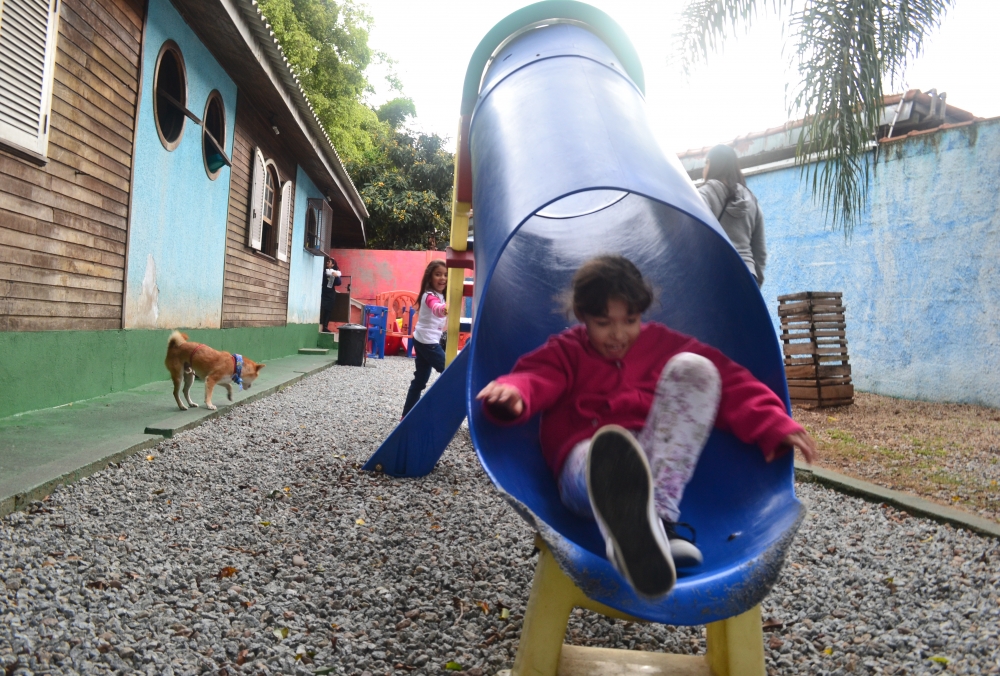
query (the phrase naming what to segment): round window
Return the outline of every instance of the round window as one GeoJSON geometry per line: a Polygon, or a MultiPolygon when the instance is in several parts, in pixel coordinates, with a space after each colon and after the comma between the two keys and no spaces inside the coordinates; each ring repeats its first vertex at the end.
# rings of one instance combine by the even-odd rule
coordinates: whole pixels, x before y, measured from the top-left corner
{"type": "Polygon", "coordinates": [[[206,171],[212,180],[217,178],[223,166],[227,164],[225,152],[226,126],[224,102],[218,91],[214,91],[209,94],[203,120],[203,154],[206,171]]]}
{"type": "Polygon", "coordinates": [[[154,115],[158,134],[161,142],[167,150],[173,150],[179,145],[184,126],[186,99],[186,75],[183,58],[177,45],[172,41],[166,41],[161,49],[156,65],[154,81],[154,115]]]}

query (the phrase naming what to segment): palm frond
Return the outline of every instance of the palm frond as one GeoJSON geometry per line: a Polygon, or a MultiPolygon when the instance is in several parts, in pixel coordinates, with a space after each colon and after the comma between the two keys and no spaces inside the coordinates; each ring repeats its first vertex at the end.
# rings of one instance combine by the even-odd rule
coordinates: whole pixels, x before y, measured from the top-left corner
{"type": "Polygon", "coordinates": [[[718,51],[724,42],[742,26],[744,30],[748,29],[761,10],[767,11],[769,6],[775,12],[779,12],[783,3],[792,4],[793,0],[692,0],[683,11],[681,26],[674,36],[677,47],[677,54],[684,69],[688,74],[695,63],[707,59],[710,53],[718,51]]]}
{"type": "Polygon", "coordinates": [[[809,0],[801,10],[792,14],[791,25],[797,45],[798,70],[802,79],[791,102],[791,108],[805,113],[805,124],[797,147],[797,159],[833,226],[842,227],[848,236],[865,209],[871,176],[875,168],[868,153],[875,142],[883,105],[883,84],[896,82],[903,73],[907,60],[919,54],[926,36],[940,21],[952,0],[809,0]]]}
{"type": "Polygon", "coordinates": [[[842,227],[848,236],[866,207],[869,184],[875,167],[868,154],[875,142],[883,106],[884,86],[900,83],[907,62],[919,54],[929,33],[937,27],[955,0],[692,0],[683,13],[682,26],[677,36],[680,59],[686,71],[714,51],[741,27],[748,28],[761,11],[788,12],[800,78],[789,103],[789,115],[805,114],[805,121],[795,157],[833,227],[842,227]]]}

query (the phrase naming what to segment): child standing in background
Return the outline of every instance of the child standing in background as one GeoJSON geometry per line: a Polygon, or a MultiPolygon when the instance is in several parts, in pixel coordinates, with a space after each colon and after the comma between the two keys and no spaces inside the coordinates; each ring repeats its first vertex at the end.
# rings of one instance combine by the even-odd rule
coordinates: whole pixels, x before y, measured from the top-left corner
{"type": "Polygon", "coordinates": [[[445,368],[445,353],[439,342],[446,323],[447,311],[444,294],[447,284],[447,264],[441,260],[434,260],[428,264],[423,275],[417,300],[418,316],[413,332],[415,359],[415,372],[405,402],[402,416],[404,417],[417,402],[427,384],[432,368],[440,373],[445,368]]]}
{"type": "Polygon", "coordinates": [[[816,459],[815,443],[805,430],[787,415],[783,401],[749,372],[716,349],[655,322],[642,323],[641,316],[653,301],[653,292],[634,264],[623,256],[600,256],[585,263],[573,277],[572,311],[581,324],[549,338],[546,344],[518,360],[512,372],[488,384],[478,395],[487,417],[501,424],[520,424],[541,412],[540,440],[544,456],[556,479],[563,504],[578,516],[596,520],[605,542],[607,558],[638,594],[651,598],[663,597],[675,585],[676,567],[697,566],[703,561],[692,534],[686,538],[677,534],[680,501],[713,427],[733,433],[741,441],[758,445],[768,462],[798,445],[807,461],[816,459]]]}

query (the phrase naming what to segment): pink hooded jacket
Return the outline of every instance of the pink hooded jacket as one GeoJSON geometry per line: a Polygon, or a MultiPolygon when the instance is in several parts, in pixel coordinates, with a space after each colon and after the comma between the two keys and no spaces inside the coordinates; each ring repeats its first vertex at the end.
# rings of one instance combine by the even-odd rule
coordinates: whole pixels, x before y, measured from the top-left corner
{"type": "Polygon", "coordinates": [[[759,445],[768,462],[790,449],[779,445],[787,435],[804,430],[801,426],[789,417],[781,399],[743,367],[735,363],[716,349],[658,323],[644,323],[637,339],[623,359],[613,360],[601,357],[590,343],[585,326],[578,325],[549,338],[546,344],[519,359],[511,373],[496,379],[501,383],[517,387],[524,401],[524,412],[514,420],[505,417],[503,409],[483,407],[487,417],[500,424],[521,424],[538,413],[542,414],[540,433],[543,455],[557,477],[567,456],[574,445],[589,438],[603,425],[616,424],[633,431],[643,427],[652,403],[658,378],[669,359],[680,352],[690,352],[706,357],[716,366],[721,377],[721,399],[715,427],[733,434],[742,441],[759,445]]]}

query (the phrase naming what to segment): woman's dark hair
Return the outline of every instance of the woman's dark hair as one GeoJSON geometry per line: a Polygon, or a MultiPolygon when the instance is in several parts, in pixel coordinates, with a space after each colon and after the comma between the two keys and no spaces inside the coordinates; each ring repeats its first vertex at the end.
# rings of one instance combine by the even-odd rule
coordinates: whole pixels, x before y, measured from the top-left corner
{"type": "Polygon", "coordinates": [[[739,167],[737,155],[734,149],[726,145],[715,145],[707,154],[708,171],[705,180],[718,180],[724,184],[730,197],[735,196],[738,184],[746,187],[745,177],[739,167]]]}
{"type": "Polygon", "coordinates": [[[424,295],[427,291],[432,290],[432,280],[434,272],[438,267],[447,268],[445,261],[437,259],[429,262],[423,274],[417,300],[417,307],[419,308],[422,302],[424,295]]]}
{"type": "Polygon", "coordinates": [[[611,299],[618,299],[625,303],[630,314],[640,314],[646,311],[652,303],[654,295],[651,287],[644,279],[638,268],[628,259],[619,255],[603,255],[587,260],[573,276],[571,308],[577,315],[606,316],[608,311],[608,304],[611,299]]]}

